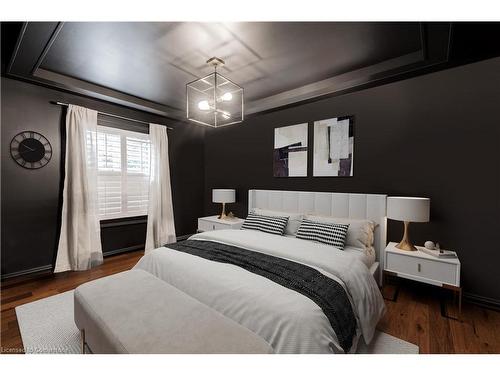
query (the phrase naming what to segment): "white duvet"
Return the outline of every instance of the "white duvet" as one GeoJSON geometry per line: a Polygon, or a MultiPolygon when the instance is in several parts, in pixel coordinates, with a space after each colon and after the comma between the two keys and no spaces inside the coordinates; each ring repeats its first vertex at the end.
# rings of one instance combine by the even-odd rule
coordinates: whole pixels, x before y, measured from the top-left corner
{"type": "MultiPolygon", "coordinates": [[[[303,295],[260,276],[233,265],[211,261],[185,253],[163,247],[151,251],[141,259],[135,267],[149,272],[202,302],[251,330],[268,342],[276,353],[338,353],[343,351],[329,322],[319,306],[303,295]]],[[[366,266],[355,256],[332,247],[308,241],[250,230],[221,230],[195,234],[189,239],[215,241],[284,258],[311,266],[342,284],[350,297],[358,325],[357,334],[350,352],[355,351],[358,339],[362,334],[366,343],[371,341],[376,325],[385,311],[385,305],[377,284],[366,266]]]]}

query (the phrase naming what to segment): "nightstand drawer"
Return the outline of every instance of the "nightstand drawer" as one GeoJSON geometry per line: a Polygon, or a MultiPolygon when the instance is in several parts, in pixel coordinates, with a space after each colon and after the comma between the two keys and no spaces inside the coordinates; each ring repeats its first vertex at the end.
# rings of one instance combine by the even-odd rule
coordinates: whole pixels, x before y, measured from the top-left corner
{"type": "Polygon", "coordinates": [[[424,259],[402,254],[392,253],[387,253],[386,263],[386,269],[394,272],[417,277],[420,278],[432,280],[440,283],[452,285],[457,285],[457,274],[458,270],[456,265],[444,262],[424,259]]]}
{"type": "Polygon", "coordinates": [[[244,220],[240,219],[228,220],[221,220],[216,218],[218,217],[214,216],[213,217],[203,218],[198,218],[198,231],[201,232],[217,230],[228,229],[240,229],[242,224],[244,220]]]}
{"type": "Polygon", "coordinates": [[[198,219],[198,230],[201,231],[209,231],[223,229],[227,229],[230,227],[228,226],[223,224],[217,223],[212,222],[200,219],[199,221],[198,219]]]}

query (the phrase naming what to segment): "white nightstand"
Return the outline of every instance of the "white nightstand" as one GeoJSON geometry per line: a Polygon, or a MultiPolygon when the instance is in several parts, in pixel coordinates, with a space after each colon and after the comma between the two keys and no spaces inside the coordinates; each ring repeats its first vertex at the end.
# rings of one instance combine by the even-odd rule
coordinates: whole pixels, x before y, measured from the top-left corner
{"type": "Polygon", "coordinates": [[[236,218],[218,219],[218,215],[206,217],[198,218],[198,232],[202,232],[215,230],[226,229],[240,229],[245,219],[236,218]]]}
{"type": "Polygon", "coordinates": [[[396,248],[397,243],[391,241],[384,250],[384,281],[386,275],[395,276],[413,280],[449,289],[458,294],[459,314],[461,313],[462,289],[460,285],[460,269],[461,265],[458,258],[438,258],[421,251],[422,248],[417,246],[418,251],[407,251],[396,248]]]}

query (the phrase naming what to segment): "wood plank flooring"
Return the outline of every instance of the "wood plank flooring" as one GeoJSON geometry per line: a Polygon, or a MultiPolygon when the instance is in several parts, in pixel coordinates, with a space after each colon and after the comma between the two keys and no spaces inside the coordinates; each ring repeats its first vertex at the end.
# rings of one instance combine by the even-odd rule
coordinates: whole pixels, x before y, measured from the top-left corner
{"type": "MultiPolygon", "coordinates": [[[[418,345],[421,353],[500,353],[500,312],[465,303],[463,305],[461,321],[446,318],[441,315],[441,289],[404,280],[396,280],[386,285],[383,290],[384,297],[390,299],[396,290],[395,283],[400,286],[396,301],[386,300],[387,312],[378,325],[378,329],[394,336],[418,345]]],[[[142,250],[106,258],[103,265],[92,270],[80,272],[68,272],[55,275],[47,274],[36,276],[22,276],[4,281],[1,285],[1,312],[0,349],[2,353],[22,353],[22,343],[14,308],[19,305],[30,302],[76,288],[79,285],[88,281],[130,269],[143,254],[142,250]]],[[[457,315],[457,309],[451,298],[446,304],[446,311],[452,317],[457,315]]]]}
{"type": "Polygon", "coordinates": [[[385,297],[391,299],[397,284],[401,288],[395,302],[386,299],[387,312],[378,325],[379,330],[420,346],[420,353],[431,354],[448,354],[457,353],[464,354],[483,353],[500,353],[500,312],[464,302],[462,308],[462,315],[458,317],[458,307],[452,296],[451,292],[436,287],[407,280],[398,279],[385,285],[382,292],[385,297]],[[445,312],[450,318],[444,317],[441,312],[443,302],[445,307],[445,312]]]}

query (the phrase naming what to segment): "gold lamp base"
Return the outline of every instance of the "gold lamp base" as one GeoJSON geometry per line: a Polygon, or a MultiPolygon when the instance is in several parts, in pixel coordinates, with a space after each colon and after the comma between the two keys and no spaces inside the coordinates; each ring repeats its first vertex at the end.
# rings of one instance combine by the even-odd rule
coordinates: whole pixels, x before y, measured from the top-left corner
{"type": "Polygon", "coordinates": [[[225,212],[225,203],[222,203],[222,211],[220,215],[219,214],[218,219],[226,220],[228,217],[225,212]]]}
{"type": "Polygon", "coordinates": [[[404,224],[404,234],[401,242],[395,247],[401,250],[410,251],[418,251],[418,250],[411,242],[409,238],[409,222],[405,221],[404,224]]]}

